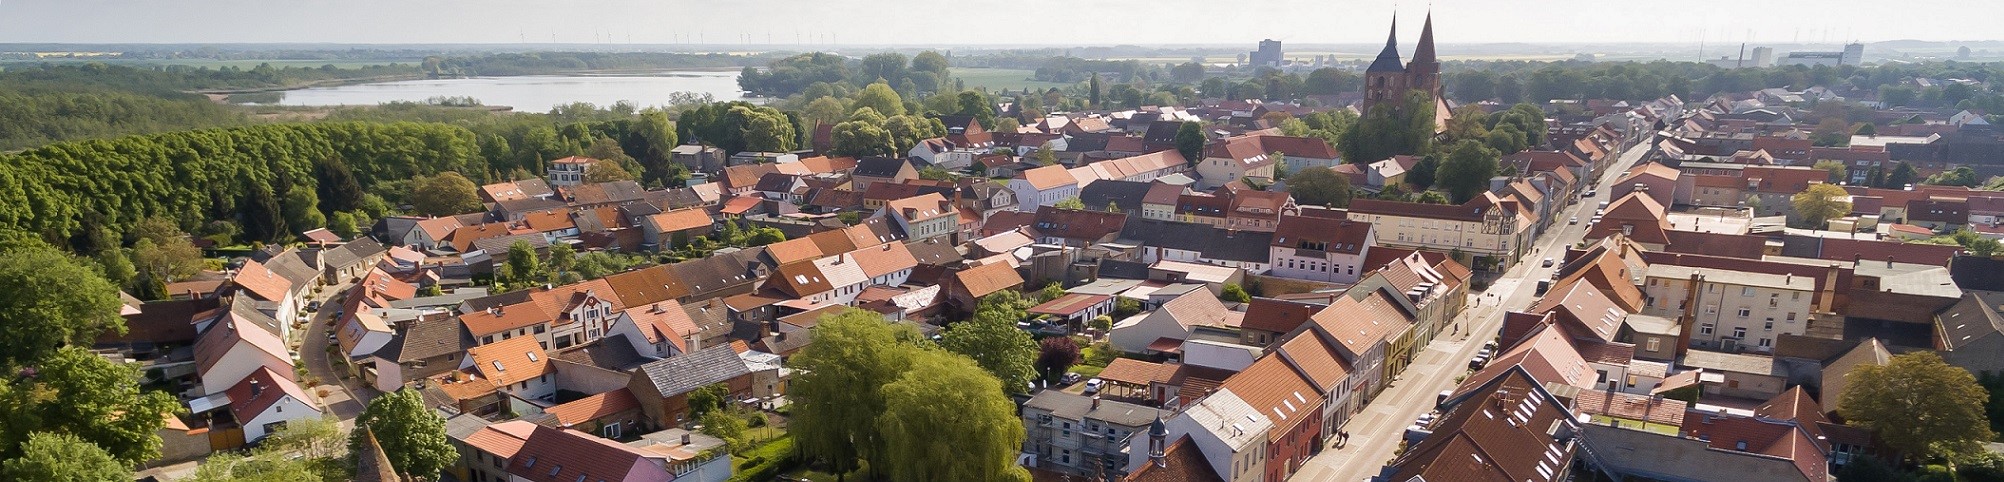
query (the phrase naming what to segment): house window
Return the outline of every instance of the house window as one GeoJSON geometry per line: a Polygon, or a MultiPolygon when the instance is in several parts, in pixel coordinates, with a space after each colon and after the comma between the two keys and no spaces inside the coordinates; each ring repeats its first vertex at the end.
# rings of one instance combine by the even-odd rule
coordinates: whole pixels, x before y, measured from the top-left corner
{"type": "Polygon", "coordinates": [[[1742,292],[1742,297],[1749,297],[1754,296],[1754,291],[1755,291],[1753,287],[1743,287],[1742,292]]]}
{"type": "Polygon", "coordinates": [[[1764,348],[1768,348],[1772,346],[1772,340],[1768,338],[1760,338],[1758,341],[1758,346],[1764,348]]]}
{"type": "Polygon", "coordinates": [[[1773,331],[1774,321],[1772,318],[1768,318],[1764,324],[1764,330],[1769,331],[1773,331]]]}
{"type": "Polygon", "coordinates": [[[1751,313],[1749,308],[1740,308],[1737,312],[1738,317],[1743,318],[1750,317],[1751,313]]]}
{"type": "Polygon", "coordinates": [[[1733,327],[1733,338],[1744,338],[1746,335],[1746,328],[1742,327],[1733,327]]]}
{"type": "Polygon", "coordinates": [[[1646,351],[1655,352],[1660,350],[1660,339],[1655,337],[1647,338],[1646,347],[1646,351]]]}
{"type": "Polygon", "coordinates": [[[1792,312],[1790,312],[1786,314],[1786,320],[1791,321],[1795,320],[1796,318],[1796,313],[1792,312]]]}
{"type": "Polygon", "coordinates": [[[1705,335],[1709,335],[1713,334],[1714,330],[1714,325],[1710,323],[1700,324],[1699,330],[1700,334],[1705,335]]]}

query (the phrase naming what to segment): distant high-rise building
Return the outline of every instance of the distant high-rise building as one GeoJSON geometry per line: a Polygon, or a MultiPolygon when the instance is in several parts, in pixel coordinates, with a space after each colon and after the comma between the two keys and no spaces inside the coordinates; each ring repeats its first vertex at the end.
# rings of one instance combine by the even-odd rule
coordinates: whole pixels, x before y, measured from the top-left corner
{"type": "Polygon", "coordinates": [[[1758,68],[1772,67],[1774,62],[1774,53],[1772,47],[1754,47],[1751,51],[1748,66],[1758,68]]]}
{"type": "Polygon", "coordinates": [[[1279,67],[1282,61],[1282,45],[1280,41],[1269,39],[1264,39],[1258,43],[1258,49],[1250,53],[1249,66],[1258,67],[1279,67]]]}
{"type": "Polygon", "coordinates": [[[1843,52],[1842,65],[1862,66],[1864,44],[1855,42],[1846,45],[1843,52]]]}

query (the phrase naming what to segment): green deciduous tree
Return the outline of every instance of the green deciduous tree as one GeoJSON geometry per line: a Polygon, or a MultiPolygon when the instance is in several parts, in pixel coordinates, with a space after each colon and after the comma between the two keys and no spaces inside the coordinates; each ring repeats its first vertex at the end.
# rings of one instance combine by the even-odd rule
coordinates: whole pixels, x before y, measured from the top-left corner
{"type": "Polygon", "coordinates": [[[125,326],[118,314],[120,304],[115,287],[78,259],[45,245],[32,244],[2,248],[0,255],[0,286],[8,287],[0,292],[0,367],[21,366],[46,358],[65,346],[90,346],[102,332],[125,333],[125,326]]]}
{"type": "MultiPolygon", "coordinates": [[[[405,388],[394,392],[384,394],[372,400],[356,420],[356,427],[365,427],[373,434],[397,473],[410,477],[435,480],[442,469],[452,464],[458,457],[458,453],[447,437],[444,419],[427,407],[422,396],[414,389],[405,388]]],[[[358,429],[351,439],[351,451],[363,441],[359,438],[364,432],[358,429]]]]}
{"type": "Polygon", "coordinates": [[[1071,197],[1059,201],[1052,206],[1059,209],[1082,210],[1087,208],[1083,202],[1078,197],[1071,197]]]}
{"type": "Polygon", "coordinates": [[[1178,129],[1174,142],[1176,150],[1184,157],[1189,165],[1193,166],[1202,161],[1207,138],[1201,123],[1193,122],[1184,122],[1178,129]]]}
{"type": "Polygon", "coordinates": [[[913,346],[920,337],[915,330],[887,324],[878,313],[846,308],[841,312],[823,317],[813,330],[814,343],[804,348],[791,361],[799,371],[789,386],[788,395],[795,402],[788,428],[803,454],[824,461],[835,473],[846,473],[857,469],[859,461],[870,461],[872,467],[883,467],[905,462],[887,457],[887,440],[878,429],[877,418],[888,408],[883,393],[872,387],[882,387],[900,379],[912,366],[917,348],[913,346]]]}
{"type": "Polygon", "coordinates": [[[406,198],[418,213],[433,216],[446,216],[482,211],[483,207],[478,194],[478,187],[470,180],[456,172],[444,172],[437,175],[417,178],[410,185],[410,191],[406,198]]]}
{"type": "Polygon", "coordinates": [[[44,357],[20,364],[8,364],[8,373],[18,373],[19,367],[33,366],[37,375],[31,380],[0,384],[0,461],[19,456],[28,435],[37,432],[52,432],[73,434],[109,453],[124,464],[133,465],[157,457],[162,443],[156,432],[165,425],[164,415],[182,410],[173,396],[162,392],[142,391],[138,384],[140,373],[136,366],[112,362],[78,346],[68,346],[44,357]]]}
{"type": "Polygon", "coordinates": [[[355,216],[352,212],[336,211],[329,218],[327,227],[329,231],[345,239],[354,239],[361,233],[357,225],[355,216]]]}
{"type": "Polygon", "coordinates": [[[0,462],[0,474],[9,480],[55,482],[122,482],[132,479],[131,470],[104,450],[73,435],[61,433],[40,432],[29,435],[20,456],[0,462]]]}
{"type": "Polygon", "coordinates": [[[1830,160],[1822,160],[1814,163],[1813,169],[1825,170],[1828,174],[1826,182],[1832,184],[1838,184],[1843,183],[1849,180],[1847,176],[1847,167],[1842,161],[1830,160]]]}
{"type": "Polygon", "coordinates": [[[1850,423],[1873,430],[1886,445],[1915,461],[1928,461],[1937,457],[1980,452],[1982,443],[1994,439],[1983,409],[1989,395],[1966,370],[1947,364],[1934,352],[1920,351],[1894,357],[1888,365],[1865,365],[1849,375],[1848,387],[1842,395],[1840,414],[1850,423]]]}
{"type": "Polygon", "coordinates": [[[1847,199],[1849,194],[1839,186],[1828,184],[1816,184],[1810,186],[1802,192],[1794,195],[1790,199],[1796,213],[1806,225],[1819,230],[1830,220],[1846,215],[1851,211],[1852,205],[1847,199]]]}
{"type": "Polygon", "coordinates": [[[1501,155],[1498,151],[1475,141],[1461,141],[1449,152],[1435,175],[1435,184],[1448,192],[1454,204],[1465,203],[1479,193],[1486,191],[1490,180],[1498,172],[1498,161],[1501,155]]]}
{"type": "Polygon", "coordinates": [[[1017,328],[1016,323],[1025,317],[1025,303],[1018,297],[990,295],[980,302],[972,319],[949,325],[940,344],[948,350],[971,358],[982,368],[1002,381],[1004,389],[1012,393],[1023,393],[1034,375],[1033,363],[1037,350],[1035,342],[1026,331],[1017,328]]]}
{"type": "Polygon", "coordinates": [[[1952,170],[1941,172],[1927,177],[1923,182],[1924,184],[1972,187],[1977,187],[1981,185],[1982,181],[1973,169],[1968,166],[1961,166],[1952,170]]]}
{"type": "Polygon", "coordinates": [[[1250,303],[1251,297],[1242,286],[1234,283],[1228,283],[1223,286],[1222,291],[1219,298],[1224,301],[1243,303],[1250,303]]]}
{"type": "Polygon", "coordinates": [[[878,113],[888,117],[902,115],[906,112],[902,97],[886,83],[878,82],[869,85],[859,91],[850,106],[851,111],[867,108],[871,108],[878,113]]]}
{"type": "Polygon", "coordinates": [[[846,118],[849,110],[842,102],[832,97],[822,97],[809,102],[801,112],[801,116],[809,125],[832,124],[840,121],[846,118]]]}
{"type": "Polygon", "coordinates": [[[850,120],[835,125],[831,134],[833,143],[830,154],[845,156],[890,156],[897,153],[891,133],[879,125],[865,120],[850,120]]]}
{"type": "Polygon", "coordinates": [[[526,241],[518,240],[510,245],[503,265],[499,271],[508,283],[528,283],[536,281],[543,277],[544,271],[534,247],[526,241]]]}
{"type": "Polygon", "coordinates": [[[322,213],[319,207],[320,202],[315,191],[306,185],[295,185],[287,192],[283,203],[282,210],[286,225],[290,229],[297,232],[303,232],[324,227],[326,220],[326,215],[322,213]]]}
{"type": "Polygon", "coordinates": [[[876,419],[876,428],[887,442],[883,459],[896,462],[871,466],[892,482],[969,481],[1004,481],[1027,482],[1030,478],[1026,470],[1013,462],[1026,436],[1014,405],[1003,394],[1004,385],[965,358],[934,351],[920,351],[911,369],[882,389],[886,410],[876,419]]]}
{"type": "Polygon", "coordinates": [[[1289,176],[1287,183],[1288,192],[1300,204],[1336,207],[1346,207],[1354,194],[1348,178],[1328,168],[1316,166],[1302,169],[1289,176]]]}
{"type": "Polygon", "coordinates": [[[281,202],[271,188],[260,182],[250,182],[242,204],[245,236],[252,240],[269,242],[283,239],[289,236],[281,202]]]}

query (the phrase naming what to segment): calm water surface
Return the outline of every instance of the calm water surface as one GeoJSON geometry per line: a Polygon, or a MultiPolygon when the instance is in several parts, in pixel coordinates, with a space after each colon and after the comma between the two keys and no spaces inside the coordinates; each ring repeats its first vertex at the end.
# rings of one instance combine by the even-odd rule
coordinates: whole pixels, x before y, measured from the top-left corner
{"type": "Polygon", "coordinates": [[[394,101],[421,102],[437,96],[472,97],[489,106],[505,105],[524,112],[547,112],[555,106],[577,102],[587,102],[606,107],[620,101],[630,101],[642,107],[668,104],[673,92],[707,93],[719,101],[742,99],[742,93],[736,81],[736,71],[678,71],[644,75],[575,75],[490,77],[402,81],[308,88],[283,92],[279,104],[299,106],[373,105],[394,101]]]}

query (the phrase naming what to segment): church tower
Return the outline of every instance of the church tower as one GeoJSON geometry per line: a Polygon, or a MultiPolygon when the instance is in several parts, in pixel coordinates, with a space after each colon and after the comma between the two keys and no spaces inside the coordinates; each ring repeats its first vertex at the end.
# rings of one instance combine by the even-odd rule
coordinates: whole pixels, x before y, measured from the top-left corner
{"type": "Polygon", "coordinates": [[[1397,23],[1394,15],[1392,28],[1385,47],[1367,69],[1365,75],[1364,97],[1361,104],[1362,114],[1367,115],[1378,105],[1386,105],[1396,109],[1402,107],[1407,94],[1415,89],[1434,96],[1437,129],[1444,131],[1446,119],[1451,117],[1450,105],[1445,102],[1440,62],[1436,54],[1430,11],[1426,18],[1414,56],[1409,63],[1402,62],[1398,51],[1396,31],[1397,23]]]}
{"type": "Polygon", "coordinates": [[[1396,15],[1394,15],[1391,30],[1386,44],[1382,51],[1366,70],[1365,97],[1363,101],[1363,112],[1367,114],[1378,104],[1388,102],[1397,106],[1407,90],[1408,77],[1397,49],[1396,24],[1396,15]]]}
{"type": "Polygon", "coordinates": [[[1409,89],[1427,92],[1437,99],[1442,98],[1442,85],[1440,79],[1440,63],[1436,57],[1430,11],[1426,18],[1420,38],[1413,58],[1406,68],[1409,89]]]}

